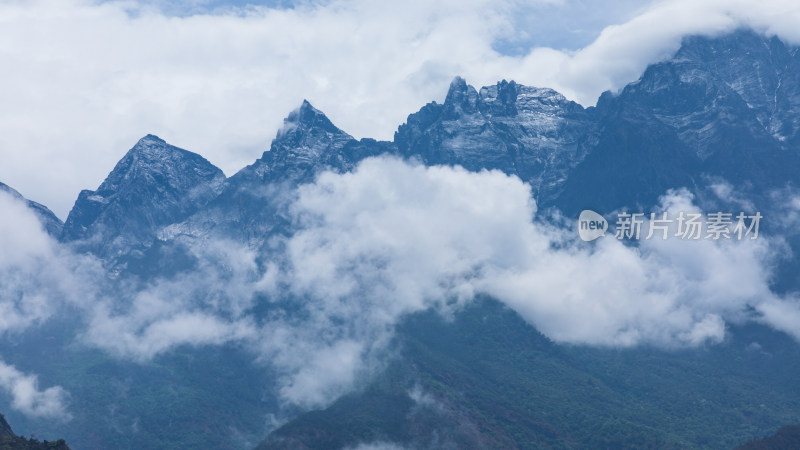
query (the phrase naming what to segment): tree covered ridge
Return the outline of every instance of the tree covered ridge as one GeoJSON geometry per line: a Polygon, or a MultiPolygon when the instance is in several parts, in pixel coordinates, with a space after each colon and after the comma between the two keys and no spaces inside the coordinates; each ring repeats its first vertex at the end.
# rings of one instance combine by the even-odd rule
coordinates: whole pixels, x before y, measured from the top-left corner
{"type": "Polygon", "coordinates": [[[30,438],[15,435],[9,424],[6,421],[4,416],[0,413],[0,450],[70,450],[63,438],[52,442],[46,440],[40,441],[32,437],[30,438]]]}

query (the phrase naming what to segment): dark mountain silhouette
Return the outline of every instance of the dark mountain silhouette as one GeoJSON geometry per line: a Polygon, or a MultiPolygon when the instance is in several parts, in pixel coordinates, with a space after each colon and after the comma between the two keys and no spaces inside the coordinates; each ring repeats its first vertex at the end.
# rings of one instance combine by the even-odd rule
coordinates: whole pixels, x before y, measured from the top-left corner
{"type": "Polygon", "coordinates": [[[69,448],[64,440],[60,439],[56,441],[40,441],[33,438],[26,438],[15,435],[8,423],[6,421],[4,416],[0,413],[0,450],[69,450],[69,448]]]}

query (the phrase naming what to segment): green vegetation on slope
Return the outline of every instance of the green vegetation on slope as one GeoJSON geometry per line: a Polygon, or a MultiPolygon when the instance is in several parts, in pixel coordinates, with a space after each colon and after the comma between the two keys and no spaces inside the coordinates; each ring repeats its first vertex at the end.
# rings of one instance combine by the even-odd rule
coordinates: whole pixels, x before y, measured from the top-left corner
{"type": "Polygon", "coordinates": [[[449,322],[430,312],[410,317],[399,330],[403,356],[394,362],[388,371],[363,390],[343,398],[325,410],[304,414],[272,433],[260,448],[339,448],[360,443],[389,442],[420,448],[447,447],[497,448],[730,448],[800,419],[800,382],[795,375],[800,367],[800,347],[784,335],[756,326],[731,329],[726,343],[690,350],[638,349],[603,349],[553,344],[510,310],[488,299],[466,309],[449,322]]]}

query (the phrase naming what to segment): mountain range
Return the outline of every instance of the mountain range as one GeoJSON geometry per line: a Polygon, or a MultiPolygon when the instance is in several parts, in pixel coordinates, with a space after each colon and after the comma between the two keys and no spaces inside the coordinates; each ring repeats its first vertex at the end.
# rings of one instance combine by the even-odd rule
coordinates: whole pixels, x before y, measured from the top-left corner
{"type": "MultiPolygon", "coordinates": [[[[639,79],[617,92],[605,92],[595,106],[583,107],[551,89],[531,87],[506,80],[478,89],[456,76],[443,103],[429,102],[400,125],[392,142],[352,138],[307,101],[289,115],[269,148],[252,164],[229,177],[203,157],[147,134],[126,153],[96,190],[81,191],[64,224],[46,208],[0,183],[0,189],[27,203],[50,235],[77,252],[97,256],[113,279],[147,283],[166,274],[189,271],[201,264],[189,249],[191,243],[224,238],[263,255],[274,250],[274,236],[291,236],[295,226],[288,211],[297,188],[327,171],[348,173],[369,157],[389,155],[431,166],[460,166],[469,171],[498,170],[527,182],[539,209],[557,210],[571,218],[584,208],[607,213],[623,209],[648,211],[668,189],[688,188],[701,202],[710,201],[713,184],[733,183],[757,210],[781,215],[784,206],[773,193],[800,185],[800,48],[748,29],[718,37],[690,36],[670,59],[649,66],[639,79]]],[[[75,400],[86,415],[56,429],[77,449],[113,444],[134,449],[170,446],[252,447],[269,432],[259,448],[344,448],[370,442],[390,442],[416,448],[730,448],[800,420],[800,384],[791,376],[800,366],[800,348],[789,338],[759,325],[737,325],[731,339],[715,347],[675,351],[647,348],[623,350],[556,345],[491,298],[486,298],[447,321],[427,312],[408,316],[398,331],[399,354],[381,374],[317,412],[299,410],[279,427],[266,427],[263,420],[277,404],[262,391],[273,380],[253,366],[231,376],[251,359],[243,348],[204,352],[188,349],[139,365],[107,358],[101,352],[75,349],[67,343],[77,335],[66,317],[50,334],[65,344],[47,351],[38,333],[23,336],[2,356],[44,374],[92,400],[75,400]],[[111,400],[93,390],[102,384],[105,375],[116,390],[111,400]],[[126,401],[125,422],[103,416],[126,401]],[[172,411],[158,411],[159,424],[145,419],[170,398],[172,411]],[[169,379],[168,387],[146,390],[159,376],[169,379]],[[82,392],[80,379],[98,383],[82,392]],[[176,400],[178,390],[194,398],[176,400]],[[165,424],[180,423],[180,432],[165,424]],[[193,421],[198,410],[207,417],[193,421]],[[36,362],[47,356],[53,364],[36,362]]],[[[797,257],[780,262],[774,285],[788,291],[799,287],[797,257]]],[[[797,255],[800,234],[790,229],[785,240],[797,255]]],[[[32,428],[43,424],[12,415],[32,428]]]]}
{"type": "Polygon", "coordinates": [[[752,190],[755,195],[796,183],[800,157],[800,120],[795,116],[800,104],[800,52],[777,39],[744,30],[718,38],[690,37],[671,59],[649,66],[641,78],[617,93],[605,92],[594,107],[585,108],[550,89],[523,86],[512,81],[476,89],[458,77],[453,80],[443,104],[429,103],[400,126],[392,143],[351,137],[306,101],[286,118],[283,128],[263,156],[229,178],[201,156],[173,147],[153,135],[141,139],[123,158],[96,191],[82,191],[63,226],[62,242],[86,242],[88,249],[105,258],[142,252],[158,239],[167,240],[180,235],[230,234],[244,240],[257,240],[280,222],[278,190],[312,181],[323,170],[348,171],[366,157],[389,154],[420,161],[427,165],[457,165],[472,171],[495,169],[517,176],[530,185],[540,207],[555,207],[571,215],[587,207],[606,212],[622,207],[650,207],[669,189],[685,187],[698,191],[711,180],[720,178],[752,190]]]}

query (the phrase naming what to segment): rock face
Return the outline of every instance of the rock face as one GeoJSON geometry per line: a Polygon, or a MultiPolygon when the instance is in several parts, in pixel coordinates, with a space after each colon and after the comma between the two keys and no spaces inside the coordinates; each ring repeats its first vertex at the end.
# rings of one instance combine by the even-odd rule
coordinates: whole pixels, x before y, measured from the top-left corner
{"type": "Polygon", "coordinates": [[[559,192],[571,168],[581,161],[596,142],[598,130],[593,112],[565,99],[562,95],[550,89],[533,88],[506,81],[477,90],[460,78],[456,78],[451,85],[444,104],[430,103],[416,113],[409,116],[406,124],[400,126],[394,138],[400,152],[404,157],[418,158],[427,164],[461,165],[469,170],[494,169],[517,175],[531,185],[535,194],[551,199],[559,192]]]}
{"type": "Polygon", "coordinates": [[[606,92],[599,100],[596,111],[601,131],[597,145],[571,174],[557,205],[571,213],[587,206],[607,210],[625,205],[652,205],[668,188],[685,187],[691,188],[708,182],[708,177],[721,177],[736,185],[751,186],[756,193],[798,181],[799,152],[797,109],[800,105],[800,54],[796,48],[789,48],[776,38],[766,38],[749,31],[740,31],[720,38],[690,37],[671,60],[650,66],[638,81],[627,86],[616,96],[606,92]]]}
{"type": "Polygon", "coordinates": [[[744,30],[719,38],[689,37],[672,59],[650,66],[639,80],[625,87],[619,94],[603,93],[596,107],[584,109],[554,91],[504,82],[477,90],[456,77],[442,106],[432,102],[410,117],[394,136],[400,154],[431,164],[459,164],[470,170],[498,169],[529,182],[540,205],[555,206],[571,215],[584,207],[607,211],[621,207],[649,207],[670,188],[686,187],[693,189],[717,177],[735,184],[751,186],[756,193],[797,182],[800,165],[800,119],[796,114],[800,106],[800,52],[775,38],[769,38],[744,30]]]}
{"type": "Polygon", "coordinates": [[[7,185],[0,182],[0,191],[10,194],[12,197],[25,202],[30,209],[34,212],[41,223],[45,231],[52,236],[57,238],[62,233],[63,224],[53,212],[45,206],[33,201],[25,199],[20,193],[7,185]]]}
{"type": "Polygon", "coordinates": [[[197,154],[171,146],[156,136],[148,135],[140,140],[120,161],[96,191],[85,190],[81,192],[65,223],[62,237],[63,241],[72,242],[103,257],[110,258],[133,251],[140,251],[148,247],[161,229],[165,226],[182,220],[195,212],[219,194],[225,177],[222,171],[197,154]]]}

